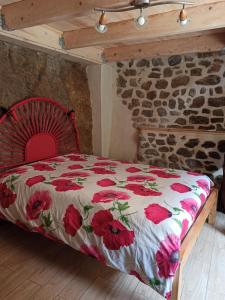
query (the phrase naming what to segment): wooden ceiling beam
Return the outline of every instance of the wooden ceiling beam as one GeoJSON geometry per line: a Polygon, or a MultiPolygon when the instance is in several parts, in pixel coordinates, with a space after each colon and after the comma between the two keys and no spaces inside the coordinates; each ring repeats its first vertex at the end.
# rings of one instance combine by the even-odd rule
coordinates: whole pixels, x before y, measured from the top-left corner
{"type": "Polygon", "coordinates": [[[167,56],[171,55],[192,53],[201,52],[209,52],[222,50],[225,46],[225,33],[218,33],[214,34],[195,36],[184,38],[175,39],[153,42],[146,43],[142,44],[130,45],[126,46],[109,48],[104,50],[103,55],[103,62],[107,63],[126,60],[133,59],[137,59],[162,56],[167,56]]]}
{"type": "MultiPolygon", "coordinates": [[[[3,29],[8,30],[13,30],[25,28],[34,26],[39,25],[46,24],[71,17],[84,15],[88,13],[96,7],[102,7],[111,6],[112,1],[106,0],[94,0],[90,1],[84,0],[24,0],[21,1],[2,6],[1,11],[3,29]]],[[[114,0],[112,5],[121,5],[129,3],[129,0],[114,0]]]]}
{"type": "Polygon", "coordinates": [[[177,21],[179,13],[177,10],[150,16],[148,22],[143,28],[139,29],[136,26],[134,20],[130,20],[112,23],[108,25],[108,31],[104,34],[99,33],[93,28],[87,28],[65,32],[63,33],[64,44],[64,48],[67,49],[79,48],[93,46],[107,46],[111,44],[124,43],[142,43],[162,38],[170,38],[177,35],[187,34],[225,27],[225,20],[224,16],[225,6],[225,1],[219,1],[208,4],[204,4],[186,9],[189,17],[192,20],[185,26],[181,26],[177,21]]]}
{"type": "Polygon", "coordinates": [[[25,46],[36,50],[40,50],[46,52],[54,53],[59,53],[65,57],[69,60],[76,61],[80,61],[88,63],[92,63],[101,64],[102,62],[102,55],[103,49],[99,47],[90,47],[81,49],[65,50],[62,49],[59,44],[59,39],[61,35],[61,31],[54,30],[48,26],[44,25],[40,26],[36,26],[32,28],[22,29],[24,30],[18,30],[10,32],[6,31],[0,29],[0,40],[12,42],[12,41],[17,44],[25,46]]]}

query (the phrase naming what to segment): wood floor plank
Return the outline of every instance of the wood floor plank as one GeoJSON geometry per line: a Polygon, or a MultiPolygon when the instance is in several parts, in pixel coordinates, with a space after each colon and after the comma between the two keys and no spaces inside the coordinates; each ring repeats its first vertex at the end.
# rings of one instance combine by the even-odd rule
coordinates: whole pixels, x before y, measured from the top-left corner
{"type": "Polygon", "coordinates": [[[99,277],[92,283],[94,284],[90,286],[80,299],[83,300],[92,300],[105,299],[111,288],[111,284],[105,280],[99,277]]]}
{"type": "Polygon", "coordinates": [[[68,300],[76,300],[81,298],[82,296],[86,291],[93,283],[96,279],[103,271],[105,267],[105,266],[102,265],[97,261],[89,257],[82,257],[84,259],[80,260],[80,265],[78,266],[77,271],[73,279],[68,283],[60,294],[62,297],[68,300]]]}
{"type": "Polygon", "coordinates": [[[12,246],[9,244],[4,250],[8,253],[3,257],[5,258],[0,259],[0,263],[2,266],[6,266],[14,270],[26,264],[29,259],[33,258],[35,254],[36,252],[36,254],[40,253],[41,247],[42,247],[41,243],[36,243],[38,242],[38,238],[39,237],[35,236],[37,239],[33,239],[33,237],[34,236],[28,235],[26,240],[24,239],[22,240],[20,239],[12,244],[14,245],[12,246]],[[35,249],[34,247],[35,244],[35,249]]]}
{"type": "Polygon", "coordinates": [[[1,283],[0,294],[0,299],[6,299],[4,298],[18,287],[25,281],[29,279],[29,278],[33,272],[33,270],[25,271],[24,268],[20,268],[22,269],[17,270],[17,272],[11,272],[9,275],[2,279],[1,283]]]}
{"type": "Polygon", "coordinates": [[[16,300],[33,299],[33,298],[35,294],[40,288],[40,286],[36,284],[29,281],[30,280],[25,280],[21,285],[16,288],[10,293],[5,297],[5,300],[16,300]]]}
{"type": "Polygon", "coordinates": [[[182,296],[182,300],[194,300],[205,299],[209,273],[211,264],[212,256],[212,251],[214,246],[215,240],[215,228],[209,224],[205,224],[200,236],[195,246],[192,251],[184,270],[183,281],[182,296]]]}
{"type": "Polygon", "coordinates": [[[4,267],[0,266],[0,288],[2,284],[2,283],[6,277],[7,279],[9,275],[10,276],[12,272],[9,268],[4,267]]]}
{"type": "Polygon", "coordinates": [[[55,297],[54,300],[64,300],[66,299],[59,295],[55,297]]]}
{"type": "Polygon", "coordinates": [[[148,286],[140,282],[138,282],[138,284],[135,290],[133,295],[130,300],[165,300],[165,299],[152,289],[148,286]]]}
{"type": "Polygon", "coordinates": [[[0,228],[1,232],[0,253],[0,265],[2,265],[8,258],[13,257],[17,252],[18,254],[18,248],[21,244],[21,240],[19,236],[12,230],[12,232],[9,230],[16,226],[11,227],[10,225],[7,231],[3,230],[3,232],[2,233],[2,228],[0,228]]]}
{"type": "MultiPolygon", "coordinates": [[[[77,253],[77,252],[70,248],[66,248],[66,255],[64,255],[65,251],[62,254],[62,256],[60,252],[56,257],[57,263],[55,263],[55,268],[51,268],[50,272],[51,273],[47,272],[48,275],[51,274],[53,275],[48,278],[46,278],[46,269],[44,279],[46,280],[43,288],[51,291],[51,298],[52,296],[55,300],[55,297],[60,297],[59,295],[62,291],[78,274],[78,268],[81,264],[83,256],[81,253],[77,253]]],[[[45,293],[42,290],[41,294],[45,293]]]]}
{"type": "Polygon", "coordinates": [[[135,290],[138,283],[138,282],[135,278],[125,274],[120,273],[119,275],[117,272],[117,279],[116,281],[112,280],[111,282],[110,278],[105,277],[104,280],[102,277],[98,277],[84,294],[80,299],[81,300],[90,300],[107,299],[105,300],[112,299],[130,299],[135,290]]]}
{"type": "Polygon", "coordinates": [[[219,214],[217,218],[216,224],[215,237],[215,241],[213,245],[211,267],[209,271],[207,291],[206,292],[206,300],[210,300],[214,299],[219,300],[224,300],[225,298],[225,215],[219,214]]]}
{"type": "Polygon", "coordinates": [[[57,296],[58,296],[56,291],[54,290],[55,286],[48,284],[47,285],[40,287],[38,291],[37,290],[35,294],[32,299],[33,300],[55,300],[57,296]]]}
{"type": "MultiPolygon", "coordinates": [[[[64,252],[60,247],[58,250],[54,250],[57,252],[48,253],[48,259],[46,260],[41,259],[42,268],[35,272],[30,279],[32,281],[38,284],[43,286],[44,285],[54,276],[57,271],[57,262],[64,253],[64,252]]],[[[39,263],[40,265],[40,260],[39,263]]]]}
{"type": "Polygon", "coordinates": [[[118,281],[117,282],[110,291],[106,298],[107,300],[112,299],[116,299],[120,300],[125,299],[130,299],[132,296],[136,288],[138,283],[135,277],[124,274],[123,273],[123,277],[118,281]]]}

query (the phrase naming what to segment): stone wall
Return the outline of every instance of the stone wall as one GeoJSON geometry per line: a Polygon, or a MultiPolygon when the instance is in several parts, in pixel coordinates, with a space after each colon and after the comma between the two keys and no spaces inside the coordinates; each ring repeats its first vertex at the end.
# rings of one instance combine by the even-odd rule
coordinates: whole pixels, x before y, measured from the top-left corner
{"type": "Polygon", "coordinates": [[[164,130],[156,130],[152,129],[151,132],[144,130],[140,133],[139,142],[138,161],[162,167],[168,167],[172,169],[180,169],[191,170],[199,173],[203,172],[210,177],[216,182],[220,182],[223,174],[222,169],[224,158],[225,147],[224,132],[210,133],[204,131],[200,132],[194,131],[186,131],[174,129],[172,133],[164,130]]]}
{"type": "MultiPolygon", "coordinates": [[[[179,55],[167,57],[137,60],[133,60],[126,62],[120,62],[116,64],[117,80],[117,94],[120,100],[127,108],[132,116],[133,126],[136,127],[148,126],[154,128],[180,128],[202,130],[225,131],[225,123],[224,119],[225,111],[225,53],[215,53],[201,54],[179,55]]],[[[197,149],[196,153],[191,154],[191,147],[185,146],[181,148],[186,148],[183,152],[175,146],[175,150],[168,148],[172,155],[183,155],[184,160],[188,151],[188,158],[197,160],[201,163],[202,158],[196,156],[197,151],[205,152],[201,149],[197,149]]],[[[219,151],[216,142],[214,147],[211,150],[221,163],[221,157],[225,151],[223,146],[219,151]]],[[[165,163],[165,158],[163,152],[158,149],[157,152],[158,159],[165,163]]],[[[215,166],[213,171],[209,166],[207,173],[215,171],[215,166]]],[[[202,144],[200,140],[198,145],[194,145],[195,149],[202,144]]],[[[151,142],[146,149],[151,146],[151,142]]],[[[167,161],[168,165],[172,163],[167,161]]]]}
{"type": "Polygon", "coordinates": [[[81,150],[85,153],[92,153],[92,115],[89,90],[86,72],[86,66],[81,64],[68,61],[64,59],[58,54],[54,55],[50,55],[12,44],[0,41],[0,106],[7,108],[16,102],[31,97],[36,97],[41,96],[51,98],[67,107],[76,111],[77,120],[81,139],[81,150]]]}

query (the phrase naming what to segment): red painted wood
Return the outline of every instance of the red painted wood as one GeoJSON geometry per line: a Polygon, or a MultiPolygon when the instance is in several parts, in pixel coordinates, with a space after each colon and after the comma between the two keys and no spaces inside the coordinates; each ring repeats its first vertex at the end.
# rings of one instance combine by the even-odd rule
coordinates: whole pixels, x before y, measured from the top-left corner
{"type": "Polygon", "coordinates": [[[51,99],[45,98],[31,98],[19,102],[12,106],[7,113],[0,118],[0,169],[5,169],[44,159],[47,158],[72,152],[80,152],[79,136],[74,111],[70,112],[64,107],[51,99]]]}
{"type": "Polygon", "coordinates": [[[28,141],[26,145],[25,152],[25,160],[28,162],[36,161],[56,156],[57,154],[57,146],[55,137],[48,133],[40,133],[31,137],[28,141]]]}

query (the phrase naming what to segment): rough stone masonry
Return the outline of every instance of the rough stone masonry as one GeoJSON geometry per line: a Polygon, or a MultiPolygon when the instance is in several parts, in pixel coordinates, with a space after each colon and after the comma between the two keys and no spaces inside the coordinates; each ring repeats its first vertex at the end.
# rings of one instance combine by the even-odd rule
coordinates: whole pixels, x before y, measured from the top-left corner
{"type": "Polygon", "coordinates": [[[92,153],[92,115],[88,82],[86,72],[86,65],[65,60],[62,56],[55,54],[51,55],[38,51],[33,50],[6,42],[0,41],[0,105],[7,109],[11,105],[21,100],[32,97],[47,97],[51,98],[65,106],[69,109],[75,109],[76,116],[81,138],[81,150],[85,153],[92,153]]]}
{"type": "MultiPolygon", "coordinates": [[[[179,55],[168,57],[162,57],[149,59],[133,60],[125,62],[120,62],[116,64],[117,74],[117,93],[123,104],[126,105],[132,115],[133,125],[135,127],[147,126],[157,128],[180,128],[200,130],[225,131],[225,123],[224,119],[225,111],[225,52],[200,54],[189,55],[179,55]]],[[[167,145],[168,134],[161,141],[162,145],[156,145],[157,149],[153,148],[151,143],[145,143],[146,147],[144,152],[142,143],[141,160],[150,163],[155,162],[156,158],[162,164],[172,165],[172,161],[165,157],[165,152],[170,151],[170,157],[174,161],[173,165],[176,167],[177,156],[184,158],[184,162],[188,160],[189,164],[184,163],[183,168],[189,168],[200,170],[207,173],[214,172],[220,169],[225,151],[225,137],[220,141],[197,141],[191,138],[179,149],[178,143],[178,139],[174,138],[173,145],[173,149],[167,145]],[[209,152],[208,143],[204,147],[205,142],[211,142],[209,152]],[[202,161],[208,162],[207,167],[202,161]],[[194,147],[196,151],[191,151],[194,147]],[[201,145],[200,149],[196,149],[201,145]]]]}

